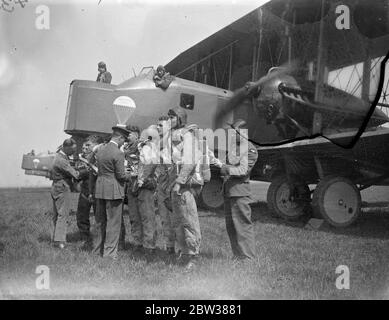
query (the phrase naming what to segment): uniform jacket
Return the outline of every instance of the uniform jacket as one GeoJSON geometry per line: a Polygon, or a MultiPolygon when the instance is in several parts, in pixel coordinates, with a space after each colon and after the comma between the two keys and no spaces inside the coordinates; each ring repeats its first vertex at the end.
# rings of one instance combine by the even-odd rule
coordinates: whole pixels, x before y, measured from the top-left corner
{"type": "Polygon", "coordinates": [[[72,179],[79,179],[79,172],[72,167],[70,163],[69,157],[61,150],[56,154],[51,171],[51,179],[53,180],[52,193],[54,198],[58,197],[62,192],[69,191],[72,184],[72,179]]]}
{"type": "MultiPolygon", "coordinates": [[[[224,189],[227,197],[244,196],[250,196],[250,187],[249,185],[250,173],[255,164],[257,160],[258,154],[256,149],[251,143],[247,141],[247,145],[242,147],[241,150],[244,151],[240,154],[236,151],[235,154],[229,151],[228,158],[228,171],[229,175],[228,179],[225,184],[224,189]]],[[[231,148],[235,148],[235,150],[240,147],[236,145],[231,146],[229,150],[231,150],[231,148]]]]}
{"type": "Polygon", "coordinates": [[[115,200],[124,198],[124,183],[130,178],[125,174],[124,161],[124,154],[113,141],[111,141],[100,148],[96,155],[98,169],[98,173],[95,190],[95,198],[98,199],[115,200]]]}
{"type": "Polygon", "coordinates": [[[99,73],[96,81],[98,82],[102,82],[105,83],[110,84],[112,79],[111,73],[107,71],[106,71],[102,73],[99,73]]]}

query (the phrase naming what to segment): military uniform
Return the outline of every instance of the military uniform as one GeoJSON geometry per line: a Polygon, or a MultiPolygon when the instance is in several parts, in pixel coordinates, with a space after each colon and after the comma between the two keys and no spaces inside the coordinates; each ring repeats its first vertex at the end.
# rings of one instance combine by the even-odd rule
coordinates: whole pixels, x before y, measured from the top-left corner
{"type": "Polygon", "coordinates": [[[72,179],[77,179],[80,177],[80,173],[71,166],[68,156],[61,150],[56,154],[51,172],[51,178],[53,182],[51,190],[51,195],[53,202],[54,215],[53,216],[53,226],[52,241],[59,242],[66,242],[66,237],[69,213],[70,211],[70,190],[72,183],[72,179]]]}
{"type": "Polygon", "coordinates": [[[98,172],[95,191],[95,197],[97,202],[96,221],[96,227],[99,232],[95,240],[93,252],[100,254],[104,257],[108,256],[116,259],[122,222],[122,203],[124,196],[124,183],[129,179],[125,173],[124,164],[124,154],[119,149],[117,144],[112,140],[100,148],[96,156],[97,160],[98,172]]]}
{"type": "Polygon", "coordinates": [[[236,152],[229,152],[227,165],[225,169],[226,179],[224,186],[225,206],[225,217],[227,233],[228,233],[233,253],[236,258],[255,258],[255,241],[254,226],[251,219],[250,194],[251,194],[249,182],[251,169],[254,167],[258,156],[256,148],[247,140],[243,140],[245,145],[241,146],[237,145],[235,141],[231,143],[229,151],[235,150],[236,152]],[[240,146],[241,153],[236,151],[240,146]]]}

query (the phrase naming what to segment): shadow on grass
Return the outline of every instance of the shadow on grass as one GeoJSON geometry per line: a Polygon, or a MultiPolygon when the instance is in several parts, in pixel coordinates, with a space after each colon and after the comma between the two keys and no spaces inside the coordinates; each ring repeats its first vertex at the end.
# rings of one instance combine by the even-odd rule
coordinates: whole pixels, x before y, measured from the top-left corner
{"type": "Polygon", "coordinates": [[[40,234],[37,239],[39,241],[37,242],[44,243],[51,243],[51,238],[50,234],[46,234],[47,233],[43,234],[40,234]]]}
{"type": "MultiPolygon", "coordinates": [[[[325,222],[323,224],[320,228],[320,231],[335,234],[344,235],[374,239],[389,239],[389,213],[382,209],[378,208],[371,208],[367,209],[363,209],[363,211],[357,220],[350,226],[343,228],[336,228],[325,222]]],[[[267,208],[267,204],[264,202],[258,202],[253,204],[252,205],[252,218],[254,222],[267,223],[292,227],[297,228],[304,228],[311,217],[310,215],[305,215],[297,221],[288,221],[276,216],[267,208]]]]}

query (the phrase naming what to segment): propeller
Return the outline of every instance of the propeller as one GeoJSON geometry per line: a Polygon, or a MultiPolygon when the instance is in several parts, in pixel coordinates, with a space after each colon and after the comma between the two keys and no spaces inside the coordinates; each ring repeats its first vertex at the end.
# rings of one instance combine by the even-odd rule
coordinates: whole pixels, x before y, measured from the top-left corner
{"type": "Polygon", "coordinates": [[[223,106],[215,113],[213,124],[214,124],[214,128],[218,128],[222,127],[228,117],[234,109],[238,106],[247,98],[251,95],[258,91],[258,87],[259,88],[265,83],[284,74],[288,74],[297,68],[297,62],[293,60],[293,62],[285,64],[275,68],[271,68],[268,73],[268,74],[262,77],[258,80],[254,82],[249,82],[243,87],[236,90],[233,95],[224,106],[223,106]]]}

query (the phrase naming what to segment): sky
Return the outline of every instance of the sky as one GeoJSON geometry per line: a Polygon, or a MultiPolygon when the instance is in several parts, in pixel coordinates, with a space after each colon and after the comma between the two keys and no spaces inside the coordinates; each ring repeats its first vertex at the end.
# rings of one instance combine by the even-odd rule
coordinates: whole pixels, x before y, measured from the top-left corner
{"type": "Polygon", "coordinates": [[[0,187],[26,187],[50,185],[50,181],[42,177],[27,176],[21,168],[22,155],[33,149],[37,152],[54,151],[68,135],[63,132],[69,86],[72,79],[82,79],[95,80],[97,75],[97,63],[104,60],[113,76],[112,83],[119,84],[133,75],[132,68],[138,73],[143,66],[155,66],[167,63],[185,50],[253,10],[267,2],[262,0],[158,0],[100,0],[87,0],[51,1],[29,0],[23,8],[13,0],[13,12],[0,11],[0,130],[1,144],[0,165],[0,187]],[[38,30],[35,22],[40,20],[39,5],[46,5],[49,10],[49,30],[38,30]]]}

